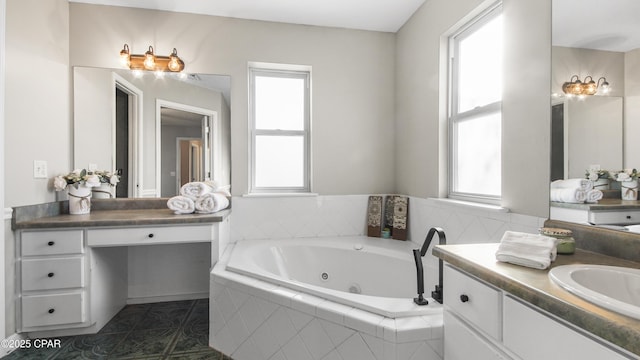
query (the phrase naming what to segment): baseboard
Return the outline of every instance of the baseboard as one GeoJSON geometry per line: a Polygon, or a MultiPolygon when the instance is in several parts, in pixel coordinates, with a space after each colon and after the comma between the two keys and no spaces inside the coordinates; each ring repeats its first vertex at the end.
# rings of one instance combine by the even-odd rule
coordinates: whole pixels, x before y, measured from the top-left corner
{"type": "Polygon", "coordinates": [[[0,358],[4,357],[15,350],[19,348],[20,341],[27,340],[27,336],[24,334],[20,334],[16,333],[2,340],[2,346],[0,346],[0,358]],[[16,346],[9,346],[13,344],[16,346]]]}
{"type": "Polygon", "coordinates": [[[180,294],[174,295],[169,295],[153,296],[145,297],[127,298],[127,304],[137,304],[152,303],[174,301],[178,301],[193,300],[209,298],[209,292],[203,292],[201,293],[180,294]]]}

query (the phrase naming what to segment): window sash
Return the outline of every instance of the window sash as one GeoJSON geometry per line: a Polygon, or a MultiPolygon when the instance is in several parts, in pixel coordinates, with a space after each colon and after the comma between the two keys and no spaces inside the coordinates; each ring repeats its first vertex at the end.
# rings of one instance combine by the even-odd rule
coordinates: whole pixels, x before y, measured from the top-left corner
{"type": "Polygon", "coordinates": [[[251,139],[250,144],[251,148],[250,175],[250,187],[249,191],[252,193],[272,193],[311,192],[310,179],[310,71],[304,71],[254,68],[250,68],[250,92],[249,96],[250,110],[250,133],[251,139]],[[259,76],[303,79],[305,83],[304,92],[304,117],[302,130],[260,129],[256,129],[256,125],[255,78],[259,76]],[[256,138],[260,136],[283,136],[302,137],[303,141],[302,157],[303,161],[303,172],[302,176],[303,182],[302,186],[256,186],[257,156],[256,138]]]}
{"type": "MultiPolygon", "coordinates": [[[[449,43],[450,61],[450,69],[449,82],[450,86],[449,101],[449,173],[448,198],[494,204],[500,204],[501,195],[487,194],[461,191],[458,185],[458,171],[459,167],[458,150],[458,127],[461,122],[472,121],[483,121],[481,119],[497,114],[501,117],[502,100],[486,104],[461,112],[459,110],[459,73],[460,69],[459,48],[459,43],[501,14],[501,3],[496,3],[450,37],[449,43]]],[[[501,181],[501,175],[496,181],[501,181]]]]}

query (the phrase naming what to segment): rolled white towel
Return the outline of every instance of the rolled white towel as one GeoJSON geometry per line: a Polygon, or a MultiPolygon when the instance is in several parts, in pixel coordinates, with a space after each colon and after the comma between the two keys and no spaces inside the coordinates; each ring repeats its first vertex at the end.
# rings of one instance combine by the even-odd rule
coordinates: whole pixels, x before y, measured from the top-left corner
{"type": "Polygon", "coordinates": [[[174,196],[167,201],[167,205],[170,210],[174,211],[175,214],[192,214],[195,210],[195,202],[191,198],[184,196],[174,196]]]}
{"type": "Polygon", "coordinates": [[[229,206],[229,201],[227,197],[221,193],[215,192],[213,193],[206,193],[197,198],[195,202],[195,209],[197,213],[205,214],[212,213],[225,209],[229,206]]]}
{"type": "Polygon", "coordinates": [[[588,203],[595,203],[603,197],[603,191],[593,189],[586,192],[586,197],[585,201],[588,203]]]}
{"type": "Polygon", "coordinates": [[[215,182],[209,181],[204,182],[190,182],[183,185],[180,189],[180,195],[188,197],[195,201],[199,197],[207,193],[215,192],[217,186],[215,182]]]}
{"type": "Polygon", "coordinates": [[[510,231],[506,231],[503,236],[495,257],[498,261],[505,262],[537,269],[545,269],[549,267],[551,262],[555,260],[557,255],[556,242],[554,238],[536,234],[532,234],[510,231]]]}
{"type": "Polygon", "coordinates": [[[577,188],[550,188],[550,201],[556,202],[571,203],[583,203],[587,198],[587,192],[577,188]]]}
{"type": "Polygon", "coordinates": [[[558,180],[551,182],[551,188],[579,188],[580,190],[587,191],[593,189],[593,183],[590,179],[577,178],[573,178],[575,179],[558,180]]]}

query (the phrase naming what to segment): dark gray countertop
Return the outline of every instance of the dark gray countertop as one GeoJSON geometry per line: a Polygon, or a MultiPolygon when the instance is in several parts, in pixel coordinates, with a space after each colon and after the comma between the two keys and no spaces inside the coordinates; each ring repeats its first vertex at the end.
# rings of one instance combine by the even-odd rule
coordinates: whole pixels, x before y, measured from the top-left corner
{"type": "Polygon", "coordinates": [[[12,230],[29,229],[87,227],[126,226],[201,224],[221,222],[231,213],[230,208],[211,214],[187,214],[175,215],[166,205],[167,199],[158,198],[148,199],[113,199],[93,200],[90,214],[82,215],[68,215],[67,201],[56,202],[18,207],[14,208],[12,223],[12,230]]]}
{"type": "MultiPolygon", "coordinates": [[[[489,244],[439,245],[434,247],[433,254],[456,267],[553,314],[591,333],[609,341],[635,354],[640,355],[640,321],[605,309],[581,299],[558,286],[549,279],[548,270],[538,270],[496,261],[495,254],[499,243],[489,244]]],[[[621,259],[578,249],[574,255],[559,255],[556,261],[552,263],[551,267],[563,265],[581,263],[610,265],[640,268],[640,263],[621,259]]]]}
{"type": "Polygon", "coordinates": [[[572,203],[554,202],[550,202],[550,206],[564,208],[585,210],[598,211],[632,210],[640,210],[640,201],[636,200],[622,200],[619,198],[604,198],[595,203],[572,203]]]}

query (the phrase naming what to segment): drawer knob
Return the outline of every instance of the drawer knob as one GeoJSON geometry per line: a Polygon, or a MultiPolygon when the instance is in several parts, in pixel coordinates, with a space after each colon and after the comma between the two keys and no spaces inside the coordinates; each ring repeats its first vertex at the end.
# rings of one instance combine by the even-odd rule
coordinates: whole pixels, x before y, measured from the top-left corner
{"type": "Polygon", "coordinates": [[[55,273],[52,272],[48,273],[47,277],[48,276],[50,278],[51,278],[55,275],[53,274],[55,273]]]}
{"type": "Polygon", "coordinates": [[[629,215],[626,216],[627,219],[631,219],[631,216],[629,215]]]}
{"type": "Polygon", "coordinates": [[[149,239],[150,238],[153,238],[155,236],[153,235],[155,234],[152,233],[148,234],[149,239]]]}
{"type": "Polygon", "coordinates": [[[46,244],[49,246],[52,246],[56,243],[54,241],[50,241],[46,244]]]}
{"type": "Polygon", "coordinates": [[[460,296],[460,301],[464,303],[469,301],[469,297],[467,295],[463,294],[461,295],[460,296]]]}
{"type": "Polygon", "coordinates": [[[55,311],[56,310],[52,308],[48,310],[48,312],[49,314],[53,314],[55,311]]]}

